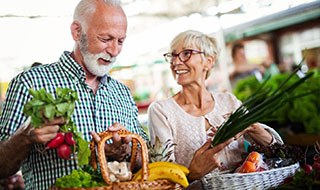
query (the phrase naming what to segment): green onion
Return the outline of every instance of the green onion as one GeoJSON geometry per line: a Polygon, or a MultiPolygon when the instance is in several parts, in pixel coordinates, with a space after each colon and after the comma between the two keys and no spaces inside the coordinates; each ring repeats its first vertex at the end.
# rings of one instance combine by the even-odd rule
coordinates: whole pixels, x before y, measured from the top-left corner
{"type": "Polygon", "coordinates": [[[300,78],[292,84],[289,85],[288,82],[297,72],[301,70],[303,59],[298,66],[284,81],[278,88],[272,91],[270,88],[265,87],[266,82],[270,79],[270,77],[260,85],[256,92],[245,101],[232,113],[228,119],[224,121],[218,129],[214,138],[212,142],[212,147],[224,142],[231,138],[251,125],[264,119],[287,102],[291,101],[296,98],[304,96],[312,93],[319,92],[319,89],[314,90],[309,92],[298,95],[293,96],[293,91],[301,85],[305,81],[313,75],[312,71],[300,78]]]}

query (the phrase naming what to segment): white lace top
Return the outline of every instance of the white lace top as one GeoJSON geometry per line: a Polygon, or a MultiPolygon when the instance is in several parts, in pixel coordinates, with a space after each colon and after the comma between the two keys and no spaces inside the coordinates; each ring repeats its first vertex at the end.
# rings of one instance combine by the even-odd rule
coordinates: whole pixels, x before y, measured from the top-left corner
{"type": "MultiPolygon", "coordinates": [[[[205,128],[205,120],[206,118],[212,127],[219,127],[228,115],[241,105],[241,103],[233,94],[220,92],[218,93],[211,93],[215,101],[215,105],[213,110],[205,115],[198,117],[193,116],[184,111],[175,101],[172,97],[167,99],[154,102],[150,105],[148,112],[148,124],[151,141],[153,144],[157,135],[161,142],[165,142],[169,139],[172,139],[175,144],[173,153],[170,158],[175,162],[184,165],[188,167],[196,150],[200,148],[206,141],[208,137],[205,128]]],[[[244,143],[244,138],[242,137],[228,145],[225,149],[220,152],[219,158],[224,169],[231,169],[235,167],[237,163],[241,161],[241,153],[245,152],[244,143]]],[[[282,143],[280,136],[271,128],[263,125],[273,136],[274,141],[282,143]]],[[[246,140],[252,142],[251,138],[246,140]]]]}

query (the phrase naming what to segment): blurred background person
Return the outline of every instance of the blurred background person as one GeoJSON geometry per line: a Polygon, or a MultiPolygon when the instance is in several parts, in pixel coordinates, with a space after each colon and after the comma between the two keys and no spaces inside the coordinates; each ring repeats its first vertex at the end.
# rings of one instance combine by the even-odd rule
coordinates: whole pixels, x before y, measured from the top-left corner
{"type": "Polygon", "coordinates": [[[273,62],[269,60],[265,60],[267,61],[262,62],[262,66],[264,67],[263,79],[265,80],[266,79],[270,76],[277,74],[281,73],[280,72],[280,71],[277,65],[273,62]]]}
{"type": "Polygon", "coordinates": [[[258,80],[262,80],[262,73],[264,72],[264,68],[262,65],[249,63],[246,56],[245,51],[244,45],[240,43],[235,43],[232,48],[231,52],[232,56],[232,66],[230,71],[229,72],[229,76],[231,84],[233,87],[235,85],[237,81],[251,75],[255,75],[255,76],[258,80]]]}

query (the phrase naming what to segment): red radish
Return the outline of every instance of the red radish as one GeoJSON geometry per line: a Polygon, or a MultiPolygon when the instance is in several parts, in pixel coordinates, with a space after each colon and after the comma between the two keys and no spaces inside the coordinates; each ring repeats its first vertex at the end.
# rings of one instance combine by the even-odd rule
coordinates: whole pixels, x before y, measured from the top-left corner
{"type": "Polygon", "coordinates": [[[71,153],[71,149],[69,145],[64,143],[65,144],[63,144],[57,148],[57,153],[59,157],[63,159],[68,159],[66,160],[70,159],[71,153]]]}
{"type": "Polygon", "coordinates": [[[304,164],[302,167],[306,174],[310,174],[311,173],[313,168],[312,167],[312,166],[308,164],[304,164]]]}
{"type": "Polygon", "coordinates": [[[313,159],[314,159],[315,164],[316,163],[320,163],[320,155],[318,154],[316,154],[313,159]]]}
{"type": "Polygon", "coordinates": [[[312,168],[318,172],[319,174],[320,172],[320,163],[316,162],[312,165],[312,168]]]}
{"type": "Polygon", "coordinates": [[[70,145],[73,146],[77,143],[76,142],[73,137],[73,133],[71,132],[69,132],[65,134],[65,142],[70,145]]]}
{"type": "Polygon", "coordinates": [[[57,133],[56,137],[47,143],[46,148],[51,149],[57,148],[58,147],[62,144],[64,143],[64,139],[65,139],[64,133],[57,133]]]}
{"type": "Polygon", "coordinates": [[[289,178],[285,178],[283,183],[286,184],[288,184],[293,181],[293,177],[287,177],[289,178]]]}
{"type": "Polygon", "coordinates": [[[320,180],[320,163],[319,162],[315,162],[312,166],[315,171],[315,178],[316,180],[320,180]]]}

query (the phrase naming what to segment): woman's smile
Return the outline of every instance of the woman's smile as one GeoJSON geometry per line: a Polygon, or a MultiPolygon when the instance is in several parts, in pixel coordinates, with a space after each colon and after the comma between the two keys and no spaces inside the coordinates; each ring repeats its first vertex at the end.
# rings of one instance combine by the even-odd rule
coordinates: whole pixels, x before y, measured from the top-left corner
{"type": "Polygon", "coordinates": [[[181,70],[175,70],[175,73],[178,75],[185,74],[189,72],[188,70],[183,69],[181,70]]]}

